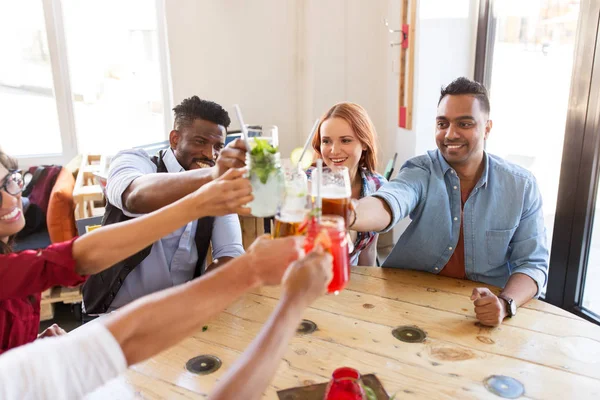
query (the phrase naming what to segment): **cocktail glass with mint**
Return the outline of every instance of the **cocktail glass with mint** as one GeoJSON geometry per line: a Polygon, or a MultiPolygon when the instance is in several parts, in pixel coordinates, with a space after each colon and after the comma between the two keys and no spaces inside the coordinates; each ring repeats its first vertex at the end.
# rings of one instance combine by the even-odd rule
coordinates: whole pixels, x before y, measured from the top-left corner
{"type": "Polygon", "coordinates": [[[258,217],[270,217],[275,215],[282,200],[284,188],[284,176],[281,166],[280,155],[277,146],[277,138],[273,136],[267,136],[263,137],[252,137],[248,138],[250,149],[247,156],[249,171],[249,176],[252,186],[254,199],[249,205],[253,216],[258,217]]]}

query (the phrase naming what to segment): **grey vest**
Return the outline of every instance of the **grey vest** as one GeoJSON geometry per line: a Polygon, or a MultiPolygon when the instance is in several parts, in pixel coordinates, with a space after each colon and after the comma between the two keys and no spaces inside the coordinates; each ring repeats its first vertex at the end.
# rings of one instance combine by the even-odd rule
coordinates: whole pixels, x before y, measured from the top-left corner
{"type": "MultiPolygon", "coordinates": [[[[89,276],[82,288],[83,298],[87,314],[97,314],[106,313],[128,274],[135,268],[151,253],[151,245],[109,268],[97,274],[89,276]]],[[[214,217],[205,217],[198,220],[195,236],[195,240],[198,256],[194,277],[201,276],[204,272],[204,264],[210,243],[214,221],[214,217]]],[[[102,222],[102,226],[130,220],[120,209],[107,202],[102,222]]],[[[163,151],[156,156],[152,157],[152,161],[157,167],[157,173],[168,173],[163,160],[163,151]]]]}

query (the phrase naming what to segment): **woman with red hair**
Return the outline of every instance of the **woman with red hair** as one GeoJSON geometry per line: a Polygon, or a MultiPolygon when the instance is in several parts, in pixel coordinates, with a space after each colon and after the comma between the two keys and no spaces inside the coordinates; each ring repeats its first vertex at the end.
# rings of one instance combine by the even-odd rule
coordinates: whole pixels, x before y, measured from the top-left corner
{"type": "MultiPolygon", "coordinates": [[[[321,119],[318,129],[312,141],[312,146],[318,157],[323,159],[324,164],[330,167],[337,167],[344,166],[348,168],[352,190],[352,199],[359,199],[372,194],[387,182],[385,178],[376,172],[377,164],[376,130],[365,109],[356,103],[344,102],[335,105],[329,109],[321,119]]],[[[351,265],[357,265],[370,266],[375,265],[377,252],[377,232],[358,232],[354,241],[354,249],[351,255],[351,265]]],[[[306,171],[310,178],[314,167],[306,171]]]]}

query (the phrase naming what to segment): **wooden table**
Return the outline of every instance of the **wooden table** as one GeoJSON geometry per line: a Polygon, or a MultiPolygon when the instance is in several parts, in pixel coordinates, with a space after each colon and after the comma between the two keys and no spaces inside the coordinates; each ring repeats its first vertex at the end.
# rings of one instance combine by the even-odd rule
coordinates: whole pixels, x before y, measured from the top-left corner
{"type": "MultiPolygon", "coordinates": [[[[327,381],[332,371],[339,366],[355,367],[363,374],[375,373],[390,395],[397,393],[397,399],[413,398],[436,399],[500,399],[484,387],[484,380],[493,375],[503,375],[515,378],[524,385],[525,395],[521,398],[540,399],[600,399],[600,327],[541,301],[532,301],[520,309],[516,317],[509,319],[499,328],[486,328],[477,323],[469,297],[473,287],[480,286],[472,282],[441,277],[426,273],[388,269],[358,267],[354,269],[349,287],[337,296],[324,296],[307,310],[304,317],[315,322],[319,329],[310,335],[297,336],[293,339],[264,398],[277,399],[277,390],[327,381]],[[428,334],[423,343],[403,343],[391,335],[392,329],[401,325],[416,325],[428,334]]],[[[99,398],[116,398],[118,393],[135,393],[136,397],[186,399],[204,397],[255,337],[277,303],[280,288],[263,288],[241,298],[208,324],[208,330],[198,332],[178,345],[147,361],[131,368],[127,374],[97,392],[99,398]],[[220,358],[224,365],[212,375],[198,376],[186,371],[185,364],[188,359],[201,354],[211,354],[220,358]]]]}

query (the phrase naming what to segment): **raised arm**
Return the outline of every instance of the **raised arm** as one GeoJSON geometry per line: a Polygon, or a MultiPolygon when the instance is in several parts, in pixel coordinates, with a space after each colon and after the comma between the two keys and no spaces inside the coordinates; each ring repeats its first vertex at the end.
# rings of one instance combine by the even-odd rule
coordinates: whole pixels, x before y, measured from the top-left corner
{"type": "Polygon", "coordinates": [[[209,398],[215,400],[240,398],[252,400],[261,398],[265,389],[271,381],[278,367],[290,340],[294,335],[306,308],[317,298],[325,293],[328,284],[332,277],[331,263],[332,259],[330,255],[317,250],[291,266],[286,274],[282,296],[280,302],[259,334],[242,355],[219,382],[217,387],[209,398]]]}
{"type": "Polygon", "coordinates": [[[356,208],[356,221],[349,228],[356,231],[363,232],[371,231],[380,232],[387,231],[413,211],[423,196],[430,175],[429,171],[410,162],[405,163],[394,179],[384,185],[373,195],[360,199],[356,208]]]}
{"type": "Polygon", "coordinates": [[[175,344],[198,329],[210,318],[220,312],[243,293],[262,284],[276,284],[280,282],[288,265],[303,255],[301,238],[291,237],[273,240],[262,236],[249,248],[247,253],[197,280],[140,299],[124,307],[107,318],[105,324],[120,345],[128,365],[140,362],[175,344]]]}
{"type": "Polygon", "coordinates": [[[358,200],[355,207],[356,219],[352,225],[348,228],[360,232],[364,232],[373,231],[378,232],[383,230],[390,225],[392,218],[392,213],[388,204],[380,198],[369,196],[358,200]]]}
{"type": "Polygon", "coordinates": [[[155,173],[142,175],[134,179],[122,193],[121,203],[128,212],[135,214],[149,213],[156,210],[181,198],[226,172],[230,168],[243,167],[245,162],[245,147],[242,141],[234,141],[222,150],[214,167],[175,173],[155,173]]]}
{"type": "Polygon", "coordinates": [[[195,219],[211,215],[217,216],[233,213],[248,215],[250,210],[243,206],[252,199],[250,182],[246,179],[241,179],[246,169],[232,169],[223,176],[173,204],[147,215],[124,222],[100,228],[69,242],[55,244],[44,250],[38,251],[26,251],[4,255],[0,255],[0,280],[11,284],[0,285],[0,300],[17,296],[21,297],[40,292],[54,285],[73,285],[81,283],[84,279],[80,276],[98,273],[148,246],[162,237],[195,219]]]}
{"type": "Polygon", "coordinates": [[[122,203],[127,211],[136,214],[142,214],[149,213],[174,202],[191,193],[198,188],[212,181],[215,167],[175,173],[156,173],[144,175],[134,179],[122,195],[122,203]]]}
{"type": "Polygon", "coordinates": [[[83,275],[95,274],[113,265],[117,262],[131,255],[191,221],[204,216],[218,216],[233,213],[248,215],[249,209],[242,207],[252,199],[250,182],[246,179],[241,179],[246,169],[232,169],[220,178],[209,184],[204,186],[180,200],[150,214],[121,223],[102,227],[82,236],[74,242],[72,253],[76,263],[76,272],[83,275]]]}
{"type": "Polygon", "coordinates": [[[0,398],[34,398],[38,399],[79,398],[124,372],[127,366],[137,363],[166,349],[199,329],[208,319],[221,311],[241,294],[257,285],[279,283],[288,265],[302,255],[301,239],[291,237],[273,240],[262,237],[253,244],[246,254],[214,272],[189,283],[146,296],[120,309],[103,320],[89,324],[67,335],[38,341],[10,351],[0,357],[0,376],[4,377],[0,390],[0,398]],[[47,363],[39,363],[40,355],[47,363]]]}

